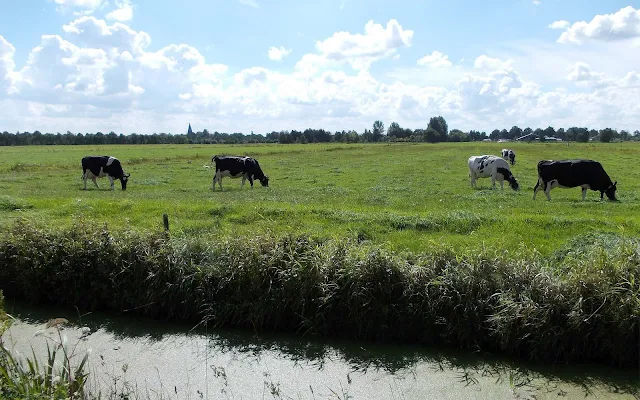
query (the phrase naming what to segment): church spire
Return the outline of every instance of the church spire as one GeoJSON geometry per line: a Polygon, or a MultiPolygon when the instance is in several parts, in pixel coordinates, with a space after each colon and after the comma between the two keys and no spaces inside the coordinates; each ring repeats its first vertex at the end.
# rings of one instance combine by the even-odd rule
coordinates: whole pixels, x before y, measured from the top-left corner
{"type": "Polygon", "coordinates": [[[188,126],[188,130],[187,134],[189,135],[193,134],[193,132],[190,124],[190,122],[188,126]]]}

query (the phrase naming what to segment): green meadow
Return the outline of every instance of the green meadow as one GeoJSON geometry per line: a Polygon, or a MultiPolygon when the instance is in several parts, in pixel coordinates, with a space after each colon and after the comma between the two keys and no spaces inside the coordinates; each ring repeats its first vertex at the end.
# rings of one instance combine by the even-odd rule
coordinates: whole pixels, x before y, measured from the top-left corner
{"type": "Polygon", "coordinates": [[[51,226],[67,227],[80,220],[108,226],[112,230],[131,229],[145,231],[162,229],[162,213],[168,213],[172,236],[227,237],[304,233],[319,238],[355,238],[382,245],[396,251],[408,250],[418,252],[444,246],[466,252],[483,246],[509,250],[523,245],[547,255],[559,249],[572,237],[597,232],[637,235],[640,231],[640,168],[635,167],[640,148],[640,143],[606,143],[547,143],[335,144],[221,146],[217,145],[148,145],[0,147],[0,225],[7,227],[20,218],[51,226]],[[550,203],[540,191],[536,200],[531,199],[536,178],[536,164],[540,159],[590,158],[601,162],[613,181],[617,181],[619,203],[600,201],[599,192],[589,191],[586,201],[581,201],[580,189],[552,189],[550,203]],[[511,168],[522,187],[518,193],[509,188],[490,190],[490,179],[480,179],[476,189],[470,188],[467,160],[470,155],[499,154],[503,146],[516,150],[516,165],[511,168]],[[270,187],[264,188],[256,181],[252,190],[247,181],[242,189],[240,179],[223,178],[223,191],[211,191],[213,168],[207,168],[214,154],[250,155],[258,159],[263,170],[270,177],[270,187]],[[110,192],[108,179],[98,179],[99,190],[88,180],[87,191],[82,190],[80,159],[86,155],[111,155],[120,159],[126,171],[131,174],[127,190],[123,192],[116,180],[116,191],[110,192]]]}

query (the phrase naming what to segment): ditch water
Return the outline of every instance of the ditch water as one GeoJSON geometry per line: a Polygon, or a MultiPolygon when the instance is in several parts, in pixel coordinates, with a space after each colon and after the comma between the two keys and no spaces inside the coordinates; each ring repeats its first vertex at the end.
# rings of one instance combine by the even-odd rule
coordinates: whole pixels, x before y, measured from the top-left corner
{"type": "Polygon", "coordinates": [[[129,317],[92,313],[81,316],[75,311],[29,306],[6,300],[5,309],[17,320],[3,336],[4,347],[28,355],[34,351],[41,363],[46,360],[46,344],[60,339],[56,328],[44,328],[48,319],[61,317],[69,320],[60,333],[77,363],[89,349],[88,369],[90,373],[89,386],[94,392],[101,390],[104,399],[114,392],[121,393],[134,390],[141,398],[204,399],[549,399],[640,399],[640,372],[595,366],[545,366],[516,363],[486,355],[406,345],[379,344],[366,342],[309,339],[285,335],[261,334],[233,330],[193,329],[189,326],[129,317]],[[81,340],[82,327],[90,327],[90,334],[81,340]]]}

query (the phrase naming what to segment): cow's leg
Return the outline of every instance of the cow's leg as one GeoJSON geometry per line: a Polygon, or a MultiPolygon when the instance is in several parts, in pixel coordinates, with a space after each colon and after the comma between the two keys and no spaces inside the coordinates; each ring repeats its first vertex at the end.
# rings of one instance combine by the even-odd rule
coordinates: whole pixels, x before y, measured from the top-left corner
{"type": "Polygon", "coordinates": [[[540,180],[539,178],[534,188],[533,200],[535,200],[537,192],[540,186],[540,180]]]}
{"type": "Polygon", "coordinates": [[[109,178],[110,186],[110,190],[114,191],[114,179],[113,177],[109,175],[108,178],[109,178]]]}
{"type": "Polygon", "coordinates": [[[86,170],[85,172],[82,177],[82,178],[84,182],[84,189],[82,190],[87,190],[87,177],[86,170]]]}
{"type": "Polygon", "coordinates": [[[496,185],[495,184],[496,178],[494,174],[492,174],[491,177],[492,189],[495,189],[496,185]]]}
{"type": "Polygon", "coordinates": [[[248,179],[252,189],[253,189],[253,180],[252,176],[247,176],[247,180],[248,179]]]}
{"type": "Polygon", "coordinates": [[[222,177],[222,173],[221,171],[219,176],[218,174],[217,180],[218,178],[218,182],[220,189],[221,192],[223,190],[221,182],[222,177]]]}
{"type": "Polygon", "coordinates": [[[91,178],[93,182],[97,189],[98,188],[99,190],[99,187],[97,183],[97,178],[94,176],[91,178]]]}
{"type": "Polygon", "coordinates": [[[245,177],[247,176],[242,176],[241,189],[242,189],[244,185],[247,178],[245,177]]]}
{"type": "Polygon", "coordinates": [[[545,189],[544,191],[548,201],[552,200],[551,199],[550,194],[550,192],[552,188],[552,184],[553,183],[549,182],[545,184],[545,189]]]}

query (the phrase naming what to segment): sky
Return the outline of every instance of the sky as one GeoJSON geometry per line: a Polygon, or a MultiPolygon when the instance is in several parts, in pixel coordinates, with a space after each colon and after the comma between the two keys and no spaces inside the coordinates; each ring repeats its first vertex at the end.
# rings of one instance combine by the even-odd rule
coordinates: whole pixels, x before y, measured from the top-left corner
{"type": "Polygon", "coordinates": [[[450,129],[490,131],[494,129],[583,126],[593,129],[640,130],[640,0],[496,0],[478,1],[296,0],[0,0],[0,131],[155,133],[185,133],[190,122],[195,131],[259,133],[306,128],[363,131],[379,119],[387,126],[396,121],[402,128],[425,128],[432,116],[444,116],[450,129]]]}

